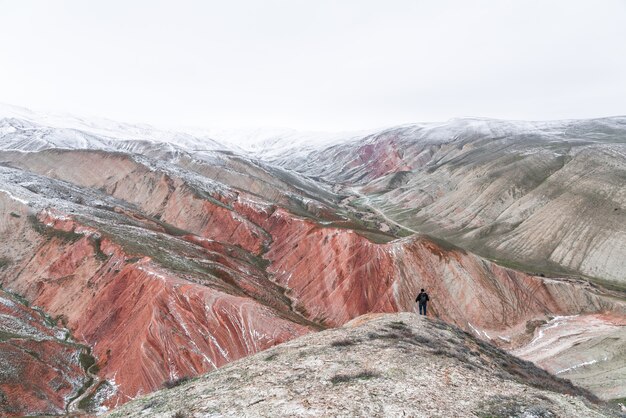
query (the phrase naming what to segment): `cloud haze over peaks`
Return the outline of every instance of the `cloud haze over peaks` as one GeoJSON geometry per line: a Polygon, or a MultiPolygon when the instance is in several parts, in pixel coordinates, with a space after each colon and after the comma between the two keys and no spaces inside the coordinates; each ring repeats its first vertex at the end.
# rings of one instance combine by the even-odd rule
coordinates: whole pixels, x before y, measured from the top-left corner
{"type": "Polygon", "coordinates": [[[85,2],[74,0],[55,2],[28,0],[18,2],[0,1],[0,101],[28,107],[170,126],[244,127],[281,126],[310,130],[354,130],[419,121],[444,120],[461,115],[512,119],[552,119],[597,117],[626,113],[626,1],[438,1],[275,1],[132,1],[85,2]]]}

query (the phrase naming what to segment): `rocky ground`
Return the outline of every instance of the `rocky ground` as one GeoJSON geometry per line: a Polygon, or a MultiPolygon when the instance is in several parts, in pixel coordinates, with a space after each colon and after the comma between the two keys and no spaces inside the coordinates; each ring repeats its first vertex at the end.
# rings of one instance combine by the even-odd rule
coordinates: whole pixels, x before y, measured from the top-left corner
{"type": "Polygon", "coordinates": [[[201,377],[190,380],[130,402],[106,416],[115,417],[214,417],[229,416],[356,417],[410,416],[417,417],[601,417],[620,416],[619,410],[601,402],[588,392],[487,344],[455,327],[435,319],[426,319],[412,313],[362,316],[340,328],[305,336],[236,362],[201,377]]]}

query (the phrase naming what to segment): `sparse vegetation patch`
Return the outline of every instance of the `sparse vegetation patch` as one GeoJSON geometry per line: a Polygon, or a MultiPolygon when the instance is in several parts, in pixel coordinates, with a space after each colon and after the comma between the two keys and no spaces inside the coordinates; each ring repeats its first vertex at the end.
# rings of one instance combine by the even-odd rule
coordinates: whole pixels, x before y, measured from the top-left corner
{"type": "Polygon", "coordinates": [[[90,413],[96,413],[98,410],[99,404],[108,392],[109,394],[112,389],[111,385],[108,381],[104,380],[100,381],[93,391],[87,396],[80,400],[78,404],[78,408],[83,411],[90,413]]]}
{"type": "Polygon", "coordinates": [[[101,248],[101,237],[97,237],[93,236],[95,237],[91,237],[90,242],[92,245],[94,249],[96,259],[97,259],[102,262],[106,262],[109,258],[109,256],[102,251],[101,248]]]}
{"type": "Polygon", "coordinates": [[[36,216],[37,215],[29,215],[28,219],[33,229],[40,234],[45,236],[50,239],[55,238],[68,243],[73,243],[84,237],[84,235],[76,233],[73,231],[65,231],[56,229],[52,227],[49,227],[40,222],[36,216]]]}
{"type": "Polygon", "coordinates": [[[338,374],[332,377],[330,381],[334,384],[344,383],[356,380],[367,380],[381,376],[379,374],[369,370],[365,370],[355,374],[338,374]]]}
{"type": "Polygon", "coordinates": [[[331,342],[330,346],[334,347],[346,347],[354,345],[360,342],[360,340],[358,339],[351,339],[348,338],[344,339],[338,340],[331,342]]]}
{"type": "Polygon", "coordinates": [[[0,257],[0,269],[2,269],[8,266],[11,262],[8,258],[2,257],[0,257]]]}
{"type": "Polygon", "coordinates": [[[519,417],[548,418],[555,418],[557,415],[549,409],[548,401],[542,400],[538,400],[535,402],[527,402],[509,397],[495,396],[492,399],[482,404],[476,414],[479,418],[515,418],[519,417]]]}
{"type": "Polygon", "coordinates": [[[81,365],[81,366],[85,372],[89,371],[90,368],[96,364],[96,359],[89,352],[85,350],[80,353],[79,357],[79,361],[81,365]]]}
{"type": "Polygon", "coordinates": [[[390,329],[391,328],[397,330],[404,330],[408,329],[408,327],[405,322],[401,321],[394,321],[389,324],[390,329]]]}
{"type": "Polygon", "coordinates": [[[188,376],[168,380],[163,383],[163,387],[169,389],[179,386],[186,382],[191,380],[192,379],[188,376]]]}

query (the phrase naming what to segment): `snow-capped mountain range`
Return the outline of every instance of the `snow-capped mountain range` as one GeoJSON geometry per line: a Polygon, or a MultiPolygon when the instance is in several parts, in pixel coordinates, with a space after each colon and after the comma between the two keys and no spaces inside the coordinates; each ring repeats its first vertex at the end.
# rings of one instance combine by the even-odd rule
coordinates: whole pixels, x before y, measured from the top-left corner
{"type": "Polygon", "coordinates": [[[122,142],[140,142],[168,144],[190,151],[224,150],[270,157],[275,153],[280,153],[286,149],[299,148],[306,149],[328,145],[368,135],[368,131],[349,133],[305,132],[284,128],[265,128],[243,129],[205,128],[186,127],[171,129],[160,128],[147,124],[125,123],[102,118],[84,117],[55,112],[35,112],[26,108],[0,104],[0,149],[9,150],[36,151],[49,148],[80,149],[129,150],[122,142]]]}
{"type": "Polygon", "coordinates": [[[171,129],[160,128],[148,124],[126,123],[103,118],[83,117],[57,112],[37,112],[21,107],[0,104],[0,149],[9,150],[34,151],[51,148],[74,149],[98,149],[112,151],[140,152],[151,145],[161,144],[191,152],[225,150],[269,160],[281,159],[286,156],[299,157],[305,156],[310,152],[349,142],[377,138],[390,132],[417,141],[432,143],[451,142],[463,135],[473,134],[494,137],[510,135],[525,135],[540,134],[544,138],[576,140],[578,131],[588,142],[591,124],[596,133],[596,138],[601,140],[626,127],[626,117],[615,117],[586,120],[536,121],[508,121],[484,118],[457,118],[444,122],[413,123],[392,127],[351,132],[310,132],[284,128],[229,129],[223,128],[198,128],[186,127],[171,129]]]}

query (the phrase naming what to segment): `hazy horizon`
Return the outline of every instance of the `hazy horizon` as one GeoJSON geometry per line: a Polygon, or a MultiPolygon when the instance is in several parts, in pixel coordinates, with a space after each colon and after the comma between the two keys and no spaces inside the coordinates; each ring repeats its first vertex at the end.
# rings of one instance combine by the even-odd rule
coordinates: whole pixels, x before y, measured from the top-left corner
{"type": "Polygon", "coordinates": [[[610,0],[600,3],[580,1],[424,2],[402,1],[303,1],[165,2],[125,2],[87,3],[71,0],[54,3],[31,0],[18,2],[1,1],[0,36],[4,41],[0,47],[0,102],[39,111],[57,112],[172,128],[179,127],[250,129],[263,127],[325,132],[360,131],[410,123],[435,122],[467,117],[519,120],[583,119],[626,115],[626,24],[626,1],[610,0]]]}

